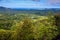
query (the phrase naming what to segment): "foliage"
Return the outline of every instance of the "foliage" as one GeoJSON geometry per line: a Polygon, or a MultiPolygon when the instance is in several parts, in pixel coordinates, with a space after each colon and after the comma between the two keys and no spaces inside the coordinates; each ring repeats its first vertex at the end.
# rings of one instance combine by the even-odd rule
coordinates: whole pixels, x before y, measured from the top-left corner
{"type": "Polygon", "coordinates": [[[3,29],[10,30],[11,26],[15,23],[12,23],[15,21],[7,20],[0,20],[0,29],[3,29]]]}
{"type": "Polygon", "coordinates": [[[5,30],[0,30],[0,40],[9,40],[11,36],[11,31],[5,30]]]}
{"type": "MultiPolygon", "coordinates": [[[[8,21],[5,20],[3,21],[3,20],[0,21],[0,40],[51,40],[57,36],[59,32],[58,32],[58,27],[56,26],[55,23],[56,22],[54,16],[52,16],[51,14],[50,15],[46,16],[47,17],[47,19],[45,18],[45,16],[43,16],[45,19],[43,19],[41,18],[42,20],[38,20],[38,19],[40,19],[40,17],[38,19],[32,19],[32,18],[30,18],[28,16],[26,17],[24,16],[24,19],[22,18],[24,20],[21,20],[19,19],[20,18],[20,16],[17,18],[17,20],[15,20],[15,16],[10,16],[9,18],[11,19],[8,20],[7,18],[8,21]],[[5,28],[4,26],[6,26],[7,23],[8,26],[5,28]],[[6,30],[6,28],[8,29],[9,26],[9,30],[6,30]],[[37,21],[33,22],[34,20],[37,20],[37,21]],[[20,20],[19,22],[18,20],[20,20]],[[2,26],[1,24],[3,24],[2,26]],[[1,28],[3,26],[3,28],[1,28]],[[11,20],[9,21],[9,20],[11,20]],[[12,17],[13,17],[13,18],[12,17]],[[17,22],[18,21],[18,22],[17,22]],[[9,25],[8,25],[9,24],[9,25]],[[9,25],[10,25],[10,26],[9,25]],[[11,30],[10,30],[11,29],[11,30]]],[[[16,17],[17,17],[17,16],[16,17]]]]}
{"type": "Polygon", "coordinates": [[[50,19],[43,19],[45,20],[38,21],[34,23],[36,27],[36,31],[35,32],[37,35],[34,37],[39,39],[37,40],[51,40],[57,36],[58,34],[58,30],[56,25],[52,23],[55,21],[51,19],[51,21],[48,20],[50,19]]]}
{"type": "Polygon", "coordinates": [[[33,29],[34,27],[31,20],[27,18],[27,19],[24,20],[22,25],[21,22],[19,26],[17,26],[18,28],[16,30],[18,39],[17,37],[17,40],[33,40],[33,29]],[[17,31],[18,31],[18,32],[17,33],[17,31]]]}
{"type": "Polygon", "coordinates": [[[60,30],[60,14],[57,14],[54,16],[55,18],[56,27],[57,25],[60,30]]]}

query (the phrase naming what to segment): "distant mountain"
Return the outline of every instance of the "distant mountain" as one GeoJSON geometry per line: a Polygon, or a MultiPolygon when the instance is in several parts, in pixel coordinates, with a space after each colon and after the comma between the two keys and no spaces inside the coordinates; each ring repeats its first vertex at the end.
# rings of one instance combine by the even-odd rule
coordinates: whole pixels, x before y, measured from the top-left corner
{"type": "Polygon", "coordinates": [[[60,8],[44,8],[38,9],[26,8],[11,8],[1,7],[0,5],[0,11],[60,11],[60,8]]]}
{"type": "Polygon", "coordinates": [[[23,11],[28,10],[26,11],[31,10],[40,10],[38,9],[27,8],[11,8],[1,7],[0,5],[0,12],[1,10],[4,11],[8,10],[11,11],[11,10],[18,11],[23,11]]]}
{"type": "Polygon", "coordinates": [[[55,14],[56,13],[60,13],[60,8],[46,8],[42,9],[44,8],[39,9],[35,9],[25,8],[13,8],[12,10],[12,8],[0,7],[0,13],[5,13],[3,14],[8,13],[9,14],[10,12],[10,14],[23,13],[27,13],[34,14],[32,13],[36,14],[45,15],[50,11],[51,11],[55,14]]]}
{"type": "Polygon", "coordinates": [[[12,9],[4,7],[0,7],[0,11],[10,11],[12,9]]]}

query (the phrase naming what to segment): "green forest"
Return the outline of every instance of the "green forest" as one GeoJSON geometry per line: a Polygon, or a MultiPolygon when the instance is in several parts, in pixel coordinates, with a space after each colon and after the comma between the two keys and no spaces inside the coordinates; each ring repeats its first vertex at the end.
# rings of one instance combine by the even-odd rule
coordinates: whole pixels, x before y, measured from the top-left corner
{"type": "Polygon", "coordinates": [[[48,14],[44,16],[45,15],[31,14],[25,13],[21,13],[11,14],[13,15],[9,14],[0,13],[0,40],[59,40],[60,32],[60,14],[57,14],[53,15],[52,12],[48,12],[48,14]]]}

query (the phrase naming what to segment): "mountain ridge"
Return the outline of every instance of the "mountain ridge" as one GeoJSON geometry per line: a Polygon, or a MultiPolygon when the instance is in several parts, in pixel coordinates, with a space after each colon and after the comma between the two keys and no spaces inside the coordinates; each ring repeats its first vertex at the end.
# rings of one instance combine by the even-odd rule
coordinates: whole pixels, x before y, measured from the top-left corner
{"type": "Polygon", "coordinates": [[[47,14],[45,13],[49,13],[47,12],[52,11],[54,14],[59,13],[60,13],[60,8],[48,8],[42,9],[42,7],[39,11],[39,9],[33,9],[27,8],[29,9],[23,8],[12,8],[0,7],[0,13],[5,13],[3,14],[7,13],[10,14],[23,13],[33,14],[37,14],[42,15],[40,14],[45,15],[47,14]]]}

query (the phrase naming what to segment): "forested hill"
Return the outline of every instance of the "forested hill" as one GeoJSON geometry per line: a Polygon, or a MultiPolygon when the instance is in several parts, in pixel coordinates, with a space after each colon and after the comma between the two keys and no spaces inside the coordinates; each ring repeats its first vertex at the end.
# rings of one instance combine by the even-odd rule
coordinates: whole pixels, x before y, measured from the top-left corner
{"type": "Polygon", "coordinates": [[[7,14],[5,13],[10,14],[23,13],[34,14],[45,15],[50,11],[54,13],[52,14],[59,13],[60,13],[60,9],[58,8],[46,8],[42,9],[44,8],[39,9],[35,9],[23,8],[13,8],[12,10],[12,8],[0,7],[0,13],[7,14]]]}

